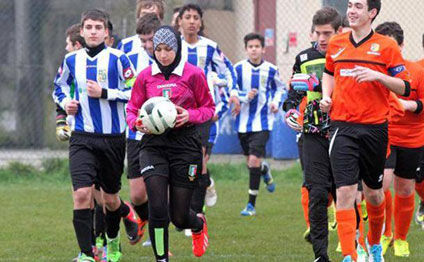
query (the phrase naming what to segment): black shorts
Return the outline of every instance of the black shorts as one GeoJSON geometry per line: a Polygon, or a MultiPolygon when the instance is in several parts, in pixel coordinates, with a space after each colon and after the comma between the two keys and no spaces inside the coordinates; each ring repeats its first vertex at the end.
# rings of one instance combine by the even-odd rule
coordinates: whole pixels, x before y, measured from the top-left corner
{"type": "Polygon", "coordinates": [[[91,187],[96,179],[103,191],[109,194],[113,194],[118,193],[121,187],[121,177],[124,169],[125,149],[125,134],[119,135],[102,135],[78,132],[73,132],[70,139],[69,152],[69,162],[72,182],[74,190],[85,187],[91,187]]]}
{"type": "Polygon", "coordinates": [[[210,120],[206,122],[198,125],[196,125],[196,127],[198,130],[200,134],[202,147],[205,147],[206,149],[210,135],[210,130],[212,122],[211,120],[210,120]]]}
{"type": "Polygon", "coordinates": [[[259,158],[265,157],[266,153],[266,144],[269,138],[269,131],[260,131],[258,132],[257,132],[238,133],[238,135],[240,142],[244,155],[248,156],[249,155],[253,155],[259,158]]]}
{"type": "Polygon", "coordinates": [[[393,169],[396,176],[407,179],[416,179],[417,175],[417,171],[419,171],[420,163],[423,153],[424,147],[416,148],[408,148],[396,146],[391,145],[390,148],[391,152],[385,163],[385,168],[389,169],[393,169]]]}
{"type": "Polygon", "coordinates": [[[328,153],[329,147],[329,140],[322,136],[314,134],[303,134],[303,158],[304,164],[305,182],[308,188],[314,186],[324,188],[331,192],[334,188],[334,184],[333,177],[331,169],[330,158],[328,153]]]}
{"type": "Polygon", "coordinates": [[[146,181],[151,177],[157,175],[167,177],[169,181],[170,185],[187,188],[195,189],[197,177],[201,174],[202,168],[202,147],[198,130],[195,126],[169,130],[161,135],[144,135],[141,140],[140,159],[140,172],[146,181]]]}
{"type": "Polygon", "coordinates": [[[424,153],[422,157],[422,159],[421,157],[419,168],[417,169],[416,178],[416,183],[422,183],[420,182],[424,181],[424,153]]]}
{"type": "Polygon", "coordinates": [[[132,179],[142,177],[141,173],[139,158],[141,145],[139,140],[127,139],[127,177],[128,179],[132,179]]]}
{"type": "Polygon", "coordinates": [[[330,159],[336,187],[347,186],[353,185],[358,183],[359,179],[362,179],[366,185],[372,189],[381,189],[383,180],[383,174],[386,157],[388,138],[388,128],[387,123],[371,125],[372,124],[359,124],[336,121],[332,123],[331,131],[330,152],[330,159]]]}

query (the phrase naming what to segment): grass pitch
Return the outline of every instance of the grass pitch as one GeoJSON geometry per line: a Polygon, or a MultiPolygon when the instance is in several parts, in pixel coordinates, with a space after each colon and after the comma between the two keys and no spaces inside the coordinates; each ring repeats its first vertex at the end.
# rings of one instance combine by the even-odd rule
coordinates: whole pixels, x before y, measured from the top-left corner
{"type": "MultiPolygon", "coordinates": [[[[284,171],[273,172],[277,187],[275,193],[268,193],[262,183],[257,202],[257,215],[253,217],[242,217],[239,212],[246,206],[248,183],[247,168],[243,165],[214,164],[210,167],[212,176],[215,178],[218,195],[217,206],[207,209],[207,214],[210,237],[210,247],[202,258],[203,261],[314,261],[312,246],[303,240],[302,235],[305,229],[300,203],[300,193],[301,177],[300,168],[296,165],[284,171]]],[[[72,224],[72,203],[70,182],[67,173],[66,161],[53,160],[44,164],[43,171],[36,171],[30,167],[14,164],[0,171],[0,261],[69,261],[77,255],[78,250],[72,224]]],[[[191,254],[191,239],[176,231],[171,224],[170,229],[170,250],[173,254],[172,261],[193,261],[198,260],[191,254]]],[[[395,258],[391,248],[386,256],[386,261],[424,261],[424,252],[423,248],[424,233],[412,222],[408,238],[412,257],[404,259],[395,258]]],[[[154,261],[151,247],[130,246],[127,241],[121,224],[122,249],[124,254],[122,261],[154,261]]],[[[337,232],[330,232],[329,254],[332,261],[342,261],[342,255],[334,251],[337,244],[337,232]]],[[[123,176],[124,185],[120,196],[128,200],[128,186],[123,176]]]]}

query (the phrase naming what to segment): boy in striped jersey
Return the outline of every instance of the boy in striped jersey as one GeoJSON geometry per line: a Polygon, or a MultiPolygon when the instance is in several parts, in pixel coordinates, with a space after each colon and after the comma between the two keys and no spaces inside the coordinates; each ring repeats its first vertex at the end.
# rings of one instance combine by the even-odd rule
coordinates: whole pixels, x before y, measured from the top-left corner
{"type": "MultiPolygon", "coordinates": [[[[180,8],[178,17],[179,29],[182,35],[182,60],[194,65],[202,69],[209,80],[213,78],[210,72],[214,72],[219,75],[224,75],[231,90],[229,102],[235,104],[234,112],[239,111],[239,101],[237,97],[238,93],[236,87],[236,79],[233,67],[231,63],[220,50],[217,43],[205,37],[198,35],[202,28],[202,19],[203,13],[200,7],[194,4],[187,4],[180,8]]],[[[192,209],[198,213],[202,213],[205,200],[206,190],[211,184],[211,180],[207,171],[207,165],[206,148],[208,144],[210,131],[211,121],[199,125],[202,138],[202,146],[204,155],[201,178],[198,180],[199,185],[195,190],[193,194],[192,205],[192,209]]],[[[215,94],[214,85],[209,81],[209,87],[211,94],[215,94]]],[[[218,118],[219,112],[212,118],[216,121],[218,118]]],[[[218,98],[214,97],[215,103],[218,98]]],[[[228,92],[225,88],[223,92],[228,92]]]]}
{"type": "MultiPolygon", "coordinates": [[[[143,133],[129,129],[127,130],[127,161],[128,165],[127,178],[129,179],[130,195],[131,202],[136,212],[141,220],[140,239],[144,233],[144,228],[148,220],[148,202],[145,183],[140,171],[139,156],[141,144],[141,140],[143,133]]],[[[147,14],[138,20],[137,25],[136,32],[140,39],[145,52],[141,49],[136,49],[136,51],[128,53],[128,56],[135,69],[137,75],[143,70],[153,63],[153,37],[154,33],[160,26],[160,21],[155,14],[147,14]]]]}
{"type": "MultiPolygon", "coordinates": [[[[163,0],[138,0],[136,7],[136,16],[137,20],[147,14],[152,13],[156,14],[159,20],[163,21],[164,15],[164,4],[163,0]]],[[[117,49],[121,50],[126,54],[133,52],[140,48],[143,49],[141,41],[137,33],[134,35],[123,39],[118,43],[117,49]]]]}
{"type": "Polygon", "coordinates": [[[81,262],[94,261],[94,255],[92,251],[92,217],[90,213],[93,183],[96,177],[103,191],[103,198],[106,208],[106,221],[107,229],[106,234],[108,250],[108,260],[113,262],[120,261],[121,253],[120,249],[119,226],[121,216],[125,217],[124,222],[129,237],[136,237],[138,233],[138,222],[132,209],[121,201],[118,194],[121,186],[120,179],[123,171],[125,152],[125,104],[129,99],[134,78],[134,71],[128,58],[125,54],[118,50],[106,47],[104,42],[108,32],[107,27],[108,15],[102,11],[96,9],[83,12],[81,20],[81,33],[86,43],[86,48],[67,54],[59,70],[54,82],[55,88],[53,94],[54,101],[69,115],[73,116],[72,135],[70,139],[69,155],[70,169],[73,188],[74,209],[73,222],[76,235],[81,252],[77,261],[81,262]],[[71,85],[76,86],[71,95],[71,85]]]}
{"type": "Polygon", "coordinates": [[[262,59],[265,51],[264,38],[261,34],[251,33],[244,36],[244,43],[248,58],[239,62],[235,65],[240,101],[242,102],[240,114],[237,116],[235,124],[243,151],[247,158],[247,164],[249,171],[249,199],[246,208],[241,211],[241,215],[246,216],[251,216],[256,214],[255,206],[256,198],[258,194],[261,176],[262,176],[269,192],[273,192],[275,188],[271,174],[269,165],[265,164],[261,159],[266,156],[265,147],[269,137],[269,133],[272,129],[274,120],[274,114],[277,113],[281,102],[282,95],[285,89],[283,82],[280,80],[278,70],[276,66],[262,59]]]}

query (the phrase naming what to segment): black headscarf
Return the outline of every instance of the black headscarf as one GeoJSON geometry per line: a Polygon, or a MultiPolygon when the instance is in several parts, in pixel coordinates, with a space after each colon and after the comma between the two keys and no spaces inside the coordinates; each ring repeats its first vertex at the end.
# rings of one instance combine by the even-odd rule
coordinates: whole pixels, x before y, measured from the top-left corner
{"type": "Polygon", "coordinates": [[[166,80],[168,80],[170,76],[173,71],[179,64],[181,60],[181,38],[179,33],[177,32],[170,26],[165,25],[160,27],[155,33],[153,39],[154,46],[155,50],[159,44],[167,44],[167,40],[174,42],[176,39],[177,45],[176,56],[173,62],[169,66],[164,66],[160,63],[156,57],[155,53],[153,53],[153,57],[166,80]]]}

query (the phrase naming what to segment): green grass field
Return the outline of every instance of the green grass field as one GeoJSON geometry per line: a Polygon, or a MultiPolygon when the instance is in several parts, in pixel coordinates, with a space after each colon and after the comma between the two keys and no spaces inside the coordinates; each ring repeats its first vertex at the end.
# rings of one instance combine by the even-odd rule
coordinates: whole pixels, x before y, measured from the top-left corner
{"type": "MultiPolygon", "coordinates": [[[[219,196],[217,205],[207,210],[208,223],[210,235],[210,246],[202,260],[209,261],[313,261],[312,247],[302,237],[305,227],[301,212],[300,197],[301,173],[297,165],[285,171],[275,171],[274,176],[277,186],[276,192],[272,194],[267,192],[262,185],[257,202],[257,217],[241,217],[240,212],[247,202],[247,169],[242,165],[230,165],[216,164],[209,167],[216,181],[219,196]]],[[[43,171],[36,171],[32,168],[18,164],[12,164],[8,168],[0,169],[0,261],[70,261],[78,252],[77,245],[72,225],[72,208],[71,189],[65,161],[51,160],[43,164],[43,171]]],[[[170,249],[173,254],[172,261],[194,261],[195,259],[191,252],[191,239],[175,231],[171,224],[170,231],[170,249]]],[[[391,249],[386,256],[386,261],[424,261],[424,252],[423,248],[424,232],[419,230],[416,225],[412,224],[409,236],[411,257],[406,259],[395,259],[391,249]]],[[[141,246],[130,246],[123,235],[123,261],[153,261],[152,250],[141,246]]],[[[337,232],[330,232],[329,254],[332,261],[341,261],[341,254],[334,252],[337,244],[337,232]]],[[[124,178],[124,183],[121,196],[128,200],[128,186],[124,178]]]]}

